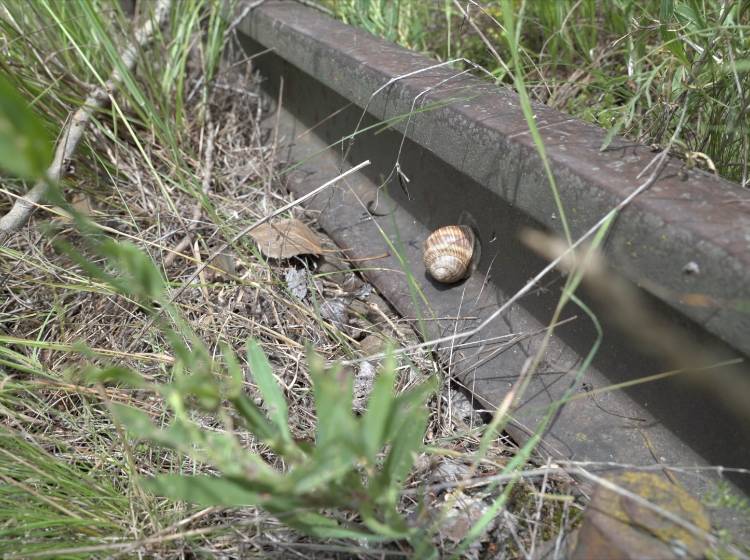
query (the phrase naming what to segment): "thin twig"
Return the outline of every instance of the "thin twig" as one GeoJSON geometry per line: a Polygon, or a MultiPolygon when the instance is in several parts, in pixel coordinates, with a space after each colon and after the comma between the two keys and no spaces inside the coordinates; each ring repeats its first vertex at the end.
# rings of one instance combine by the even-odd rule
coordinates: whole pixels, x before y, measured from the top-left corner
{"type": "MultiPolygon", "coordinates": [[[[542,520],[542,509],[544,501],[548,479],[548,473],[544,473],[542,483],[536,510],[534,516],[534,522],[532,526],[531,542],[529,554],[533,559],[535,550],[537,538],[537,532],[542,520]]],[[[546,467],[549,467],[551,463],[551,457],[548,457],[546,467]]]]}
{"type": "Polygon", "coordinates": [[[465,478],[426,486],[419,486],[405,490],[402,495],[409,496],[420,495],[424,493],[435,493],[456,488],[468,489],[482,487],[496,483],[508,482],[518,479],[542,478],[549,475],[567,477],[586,466],[589,472],[595,471],[590,467],[595,467],[596,471],[631,470],[642,472],[666,471],[686,474],[695,474],[703,472],[714,472],[720,475],[724,473],[732,473],[750,476],[750,470],[741,468],[735,468],[719,466],[669,465],[662,464],[646,465],[639,465],[611,462],[575,461],[560,460],[548,466],[502,474],[474,477],[469,479],[465,478]]]}
{"type": "MultiPolygon", "coordinates": [[[[109,78],[103,87],[96,87],[89,95],[83,104],[67,122],[60,135],[52,163],[47,170],[45,178],[40,180],[22,197],[17,199],[10,211],[0,219],[0,244],[3,244],[8,235],[17,230],[25,224],[44,195],[49,184],[59,181],[66,164],[72,156],[81,140],[91,118],[96,111],[102,108],[111,97],[124,76],[118,65],[113,70],[109,78]]],[[[149,42],[155,30],[160,27],[171,5],[171,0],[160,0],[154,11],[154,17],[147,20],[143,26],[136,31],[134,40],[120,54],[123,68],[129,71],[133,68],[138,54],[145,44],[149,42]]]]}

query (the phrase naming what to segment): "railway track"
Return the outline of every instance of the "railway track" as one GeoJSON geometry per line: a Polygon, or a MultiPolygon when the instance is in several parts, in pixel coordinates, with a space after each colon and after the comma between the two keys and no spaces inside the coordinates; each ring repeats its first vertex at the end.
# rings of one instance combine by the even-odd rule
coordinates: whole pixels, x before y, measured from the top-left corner
{"type": "MultiPolygon", "coordinates": [[[[245,53],[254,56],[268,98],[279,104],[275,126],[288,162],[296,162],[287,184],[299,196],[362,160],[374,162],[347,182],[312,199],[308,207],[319,212],[319,223],[362,269],[366,276],[404,317],[412,317],[425,340],[471,330],[502,308],[501,314],[460,345],[447,342],[437,348],[452,379],[472,393],[478,406],[492,411],[507,394],[544,343],[544,357],[516,409],[508,432],[521,443],[528,440],[551,407],[572,390],[573,398],[558,411],[544,434],[540,449],[554,458],[645,465],[716,465],[750,468],[748,368],[743,361],[750,353],[750,195],[735,185],[669,157],[652,182],[617,216],[603,244],[610,267],[604,293],[595,286],[580,293],[600,321],[604,335],[590,367],[578,377],[581,366],[597,339],[596,325],[585,312],[571,304],[563,310],[552,336],[545,339],[565,280],[555,271],[548,273],[521,298],[512,298],[549,264],[519,239],[526,228],[562,234],[562,222],[515,93],[391,44],[292,1],[266,1],[250,11],[239,27],[245,53]],[[437,226],[468,221],[478,232],[482,248],[478,269],[465,282],[451,286],[437,285],[425,275],[421,257],[423,239],[437,226]],[[632,296],[645,303],[646,319],[623,329],[632,296]],[[700,371],[661,375],[646,383],[642,379],[686,364],[700,371]],[[619,286],[627,296],[618,301],[619,286]]],[[[600,149],[606,132],[543,106],[535,106],[536,123],[542,135],[573,239],[579,238],[647,180],[656,154],[649,148],[616,138],[605,152],[600,149]]],[[[708,479],[686,476],[680,482],[701,497],[711,490],[708,479]]],[[[722,511],[720,523],[742,533],[747,523],[736,511],[722,511]]],[[[731,479],[747,494],[750,480],[737,476],[731,479]]]]}

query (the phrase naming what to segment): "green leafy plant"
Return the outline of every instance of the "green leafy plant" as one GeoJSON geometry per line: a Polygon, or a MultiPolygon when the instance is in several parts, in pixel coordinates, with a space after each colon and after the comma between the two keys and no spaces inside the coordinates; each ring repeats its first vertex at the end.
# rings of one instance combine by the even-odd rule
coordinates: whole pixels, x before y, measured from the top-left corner
{"type": "MultiPolygon", "coordinates": [[[[359,418],[352,413],[352,379],[340,366],[326,367],[319,357],[311,353],[309,360],[318,420],[315,442],[298,442],[293,439],[289,426],[287,404],[266,357],[257,342],[250,340],[247,346],[247,362],[264,404],[265,411],[244,391],[242,367],[232,352],[225,346],[220,370],[187,372],[177,365],[173,383],[151,387],[162,395],[174,413],[172,421],[164,428],[157,427],[146,412],[124,405],[113,405],[113,414],[134,437],[170,448],[202,464],[210,464],[221,471],[221,476],[203,475],[164,474],[143,480],[143,485],[156,494],[203,505],[245,506],[252,505],[262,507],[290,526],[316,537],[348,537],[386,539],[414,539],[419,533],[409,527],[397,509],[401,484],[411,469],[416,453],[421,447],[428,416],[425,401],[436,388],[433,382],[424,383],[399,395],[394,395],[395,360],[387,360],[375,384],[367,411],[359,418]],[[287,465],[284,471],[277,470],[261,456],[245,449],[230,427],[236,420],[287,465]],[[221,415],[229,428],[222,432],[202,430],[190,417],[192,408],[221,415]],[[344,522],[319,512],[336,508],[353,509],[359,514],[362,524],[344,522]]],[[[150,385],[128,371],[106,369],[90,374],[98,381],[121,381],[144,388],[150,385]]]]}
{"type": "MultiPolygon", "coordinates": [[[[421,448],[429,413],[425,403],[437,387],[434,379],[395,395],[396,362],[387,358],[376,381],[365,414],[357,417],[352,410],[352,377],[338,365],[326,366],[321,358],[310,351],[309,362],[318,421],[315,442],[295,441],[291,434],[286,400],[274,376],[270,363],[256,340],[247,343],[247,363],[265,408],[260,407],[244,389],[242,365],[228,346],[224,346],[222,363],[213,362],[204,344],[186,327],[169,300],[165,282],[152,260],[132,243],[114,241],[97,233],[86,217],[68,205],[56,186],[51,185],[47,198],[69,211],[93,253],[108,260],[105,269],[93,264],[93,259],[60,239],[55,244],[92,277],[137,300],[158,317],[159,308],[173,321],[159,320],[160,329],[172,345],[177,357],[171,384],[151,384],[134,371],[119,367],[96,368],[83,372],[90,382],[122,384],[159,393],[173,412],[169,426],[159,428],[145,411],[113,403],[111,412],[133,437],[172,449],[199,464],[212,466],[222,473],[218,476],[206,475],[162,474],[141,481],[143,486],[155,494],[202,505],[260,506],[292,527],[316,537],[352,537],[378,540],[407,539],[424,548],[422,531],[409,525],[398,510],[401,485],[412,468],[417,451],[421,448]],[[232,427],[237,421],[282,462],[286,467],[280,471],[262,456],[243,447],[232,427]],[[191,417],[194,411],[213,413],[225,421],[227,430],[218,432],[202,429],[191,417]],[[354,510],[360,519],[352,523],[322,510],[354,510]]],[[[3,134],[1,166],[30,180],[42,177],[48,160],[43,125],[5,80],[0,82],[1,121],[14,129],[12,134],[3,134]],[[29,141],[10,143],[11,136],[29,141]]]]}
{"type": "Polygon", "coordinates": [[[359,417],[353,413],[353,379],[340,365],[328,365],[311,350],[307,351],[317,422],[315,442],[295,441],[290,428],[287,403],[267,358],[256,340],[247,341],[246,361],[263,407],[245,389],[243,366],[230,348],[224,344],[220,360],[214,360],[203,342],[186,325],[170,300],[165,280],[149,256],[129,242],[116,242],[94,231],[86,217],[67,204],[53,185],[48,197],[71,213],[89,248],[85,254],[60,239],[55,244],[89,275],[139,303],[153,314],[160,332],[168,339],[176,357],[169,383],[155,384],[130,369],[119,367],[91,368],[77,374],[93,384],[115,383],[160,394],[172,413],[166,426],[158,426],[144,410],[119,404],[110,405],[114,417],[131,437],[173,450],[180,456],[188,457],[197,465],[218,470],[221,475],[170,473],[140,480],[143,487],[157,495],[201,505],[259,506],[291,527],[317,538],[406,539],[422,550],[430,549],[421,529],[410,526],[398,510],[402,484],[411,469],[417,452],[421,449],[429,414],[426,402],[438,386],[435,378],[395,395],[396,360],[386,359],[373,387],[366,412],[359,417]],[[236,427],[252,435],[258,445],[271,451],[273,461],[244,447],[236,427]],[[224,430],[205,430],[194,419],[195,414],[208,414],[224,424],[224,430]],[[104,267],[93,264],[91,253],[107,259],[104,267]],[[356,512],[356,521],[344,521],[341,511],[356,512]]]}
{"type": "MultiPolygon", "coordinates": [[[[220,476],[207,475],[163,474],[143,480],[144,487],[159,495],[202,505],[261,506],[288,525],[316,537],[349,537],[379,539],[419,539],[419,531],[409,526],[397,510],[401,484],[412,468],[416,452],[421,448],[429,413],[424,403],[435,388],[434,382],[424,383],[398,395],[394,394],[396,369],[394,360],[387,359],[374,387],[366,413],[359,417],[352,413],[352,378],[339,366],[326,367],[322,359],[311,352],[309,359],[317,417],[316,442],[295,441],[289,428],[287,404],[267,358],[256,341],[250,340],[247,346],[247,363],[266,409],[261,408],[243,388],[243,369],[231,350],[225,347],[220,370],[188,372],[177,366],[173,383],[151,387],[162,395],[175,415],[167,427],[157,427],[146,412],[127,406],[113,404],[113,413],[133,437],[176,450],[200,464],[209,464],[222,472],[220,476]],[[259,455],[245,449],[230,427],[236,420],[287,466],[280,471],[259,455]],[[221,432],[203,430],[190,418],[193,408],[221,416],[229,429],[221,432]],[[361,522],[350,523],[320,512],[339,508],[357,511],[361,522]]],[[[99,381],[119,380],[145,389],[149,384],[124,371],[104,370],[91,374],[99,381]]]]}

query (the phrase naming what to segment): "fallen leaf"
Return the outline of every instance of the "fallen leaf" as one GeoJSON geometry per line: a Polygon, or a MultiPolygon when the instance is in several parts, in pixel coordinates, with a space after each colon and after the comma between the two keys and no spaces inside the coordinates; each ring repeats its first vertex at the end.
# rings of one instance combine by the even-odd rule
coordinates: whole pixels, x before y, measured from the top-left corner
{"type": "MultiPolygon", "coordinates": [[[[94,211],[94,207],[90,199],[86,194],[78,193],[73,198],[71,201],[71,205],[74,210],[87,217],[93,216],[94,211]]],[[[55,217],[54,219],[65,223],[70,223],[73,221],[71,216],[70,216],[62,209],[63,215],[55,217]]]]}
{"type": "Polygon", "coordinates": [[[288,219],[273,223],[267,223],[261,225],[249,233],[257,244],[260,251],[268,258],[285,259],[304,254],[320,255],[323,251],[317,236],[310,228],[300,221],[295,219],[288,219]]]}

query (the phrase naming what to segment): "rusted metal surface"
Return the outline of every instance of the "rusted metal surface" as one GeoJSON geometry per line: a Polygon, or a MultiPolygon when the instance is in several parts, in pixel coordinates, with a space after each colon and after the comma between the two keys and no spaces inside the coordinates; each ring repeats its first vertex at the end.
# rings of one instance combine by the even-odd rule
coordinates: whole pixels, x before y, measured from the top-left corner
{"type": "MultiPolygon", "coordinates": [[[[454,74],[439,68],[389,86],[367,104],[372,93],[394,77],[435,63],[291,2],[266,2],[251,12],[241,27],[245,49],[250,54],[270,48],[276,51],[256,58],[270,99],[277,99],[283,79],[282,105],[276,125],[289,162],[299,162],[289,179],[290,190],[301,195],[338,174],[349,163],[369,159],[373,164],[345,184],[314,199],[309,208],[319,212],[319,222],[350,257],[361,260],[362,271],[403,316],[412,318],[427,338],[472,328],[504,302],[546,264],[519,242],[518,233],[525,227],[559,230],[559,220],[514,94],[465,77],[449,80],[450,89],[431,89],[427,103],[445,102],[384,130],[378,126],[382,119],[410,112],[415,95],[454,74]],[[478,270],[463,283],[447,287],[430,280],[422,265],[422,242],[435,227],[458,222],[466,214],[478,228],[483,251],[478,270]],[[392,173],[396,161],[410,180],[407,184],[392,173]],[[340,141],[361,129],[352,145],[340,141]]],[[[628,343],[627,338],[604,325],[605,337],[594,362],[581,379],[575,373],[597,337],[593,324],[579,309],[571,308],[563,313],[564,324],[557,328],[509,430],[521,442],[542,423],[549,406],[572,389],[576,398],[559,410],[546,430],[542,449],[554,457],[638,464],[750,466],[750,448],[736,442],[749,440],[750,430],[703,391],[671,379],[593,395],[591,391],[669,369],[669,364],[628,343]]],[[[725,182],[692,170],[681,181],[677,163],[671,163],[661,180],[619,218],[607,242],[607,254],[628,278],[645,280],[657,293],[704,293],[724,302],[746,298],[748,287],[750,218],[734,200],[744,195],[725,182]],[[701,274],[684,274],[687,262],[697,262],[701,274]]],[[[536,107],[538,124],[542,127],[574,235],[583,231],[638,185],[635,177],[652,155],[646,148],[622,148],[597,152],[603,132],[542,107],[536,107]]],[[[539,288],[513,306],[466,346],[441,348],[452,378],[469,389],[483,406],[494,408],[517,380],[527,360],[537,352],[559,296],[560,278],[551,274],[539,288]]],[[[726,308],[688,308],[668,298],[649,297],[649,304],[665,318],[688,329],[697,344],[719,345],[713,333],[736,346],[720,349],[730,358],[750,344],[741,334],[748,317],[726,308]]],[[[707,479],[685,476],[681,480],[690,491],[702,495],[711,487],[707,479]]],[[[723,525],[747,529],[741,516],[726,510],[720,518],[723,525]]]]}
{"type": "MultiPolygon", "coordinates": [[[[658,558],[662,560],[683,560],[703,558],[709,544],[694,533],[668,519],[658,511],[648,508],[613,489],[598,486],[587,508],[572,551],[567,558],[571,560],[639,560],[645,558],[658,558]]],[[[709,517],[699,501],[679,485],[674,484],[662,475],[653,473],[626,472],[605,478],[617,488],[639,496],[658,508],[676,516],[700,530],[709,531],[711,527],[709,517]]]]}

